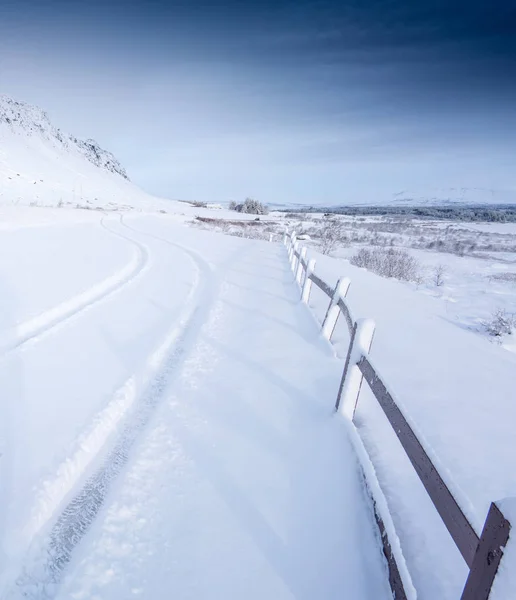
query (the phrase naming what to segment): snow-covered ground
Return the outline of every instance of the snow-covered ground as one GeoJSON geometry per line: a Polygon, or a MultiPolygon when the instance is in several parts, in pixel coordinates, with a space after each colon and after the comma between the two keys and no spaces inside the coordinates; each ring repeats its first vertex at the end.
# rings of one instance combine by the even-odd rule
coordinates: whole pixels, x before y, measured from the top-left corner
{"type": "Polygon", "coordinates": [[[364,492],[356,459],[341,423],[331,415],[341,367],[330,346],[320,339],[315,321],[298,299],[282,246],[185,229],[167,216],[124,216],[60,209],[60,223],[43,225],[38,210],[34,209],[36,227],[10,227],[3,235],[0,269],[5,310],[2,319],[0,501],[1,597],[126,598],[132,595],[157,598],[269,597],[278,598],[339,598],[346,589],[357,599],[389,598],[385,567],[371,506],[364,492]]]}
{"type": "MultiPolygon", "coordinates": [[[[353,598],[389,598],[385,570],[370,505],[364,493],[345,428],[332,411],[347,341],[345,326],[339,322],[333,348],[320,339],[316,321],[301,303],[282,246],[183,227],[192,215],[122,213],[81,210],[8,207],[2,208],[0,277],[4,304],[0,335],[2,393],[0,443],[2,569],[0,597],[125,598],[130,595],[196,598],[245,596],[284,598],[340,597],[353,584],[353,598]]],[[[341,274],[352,278],[349,298],[355,317],[373,317],[377,323],[372,357],[478,534],[491,501],[516,495],[516,479],[512,474],[515,356],[450,315],[450,276],[471,261],[495,270],[484,258],[450,256],[445,285],[438,288],[389,280],[310,250],[317,259],[316,272],[332,285],[341,274]]],[[[459,598],[467,570],[373,397],[363,389],[356,420],[386,496],[413,580],[421,600],[459,598]]],[[[314,288],[311,308],[321,319],[328,301],[314,288]]],[[[228,212],[187,207],[218,219],[228,212]]],[[[495,600],[507,599],[507,585],[499,584],[495,600]]],[[[512,569],[506,560],[503,572],[509,582],[512,569]]]]}

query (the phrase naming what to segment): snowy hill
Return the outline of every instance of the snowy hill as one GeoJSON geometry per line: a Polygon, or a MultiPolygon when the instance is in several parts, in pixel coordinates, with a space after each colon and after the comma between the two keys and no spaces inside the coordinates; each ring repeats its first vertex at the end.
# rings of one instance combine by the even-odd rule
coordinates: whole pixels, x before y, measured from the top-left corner
{"type": "Polygon", "coordinates": [[[82,140],[61,130],[51,122],[46,112],[36,107],[0,94],[0,204],[60,205],[102,207],[118,206],[147,207],[162,205],[162,202],[148,195],[131,183],[124,168],[112,153],[103,149],[93,140],[82,140]]]}

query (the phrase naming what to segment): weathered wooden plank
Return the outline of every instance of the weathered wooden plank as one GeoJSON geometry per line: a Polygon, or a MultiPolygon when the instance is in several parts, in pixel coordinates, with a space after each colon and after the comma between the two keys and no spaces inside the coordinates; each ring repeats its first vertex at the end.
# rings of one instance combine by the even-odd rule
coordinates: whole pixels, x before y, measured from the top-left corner
{"type": "Polygon", "coordinates": [[[476,533],[443,480],[389,392],[369,361],[367,357],[363,356],[358,364],[361,371],[394,430],[414,468],[468,566],[472,567],[479,540],[476,533]]]}
{"type": "Polygon", "coordinates": [[[392,592],[392,600],[407,600],[407,597],[402,578],[391,545],[385,525],[381,515],[363,464],[361,466],[361,472],[366,492],[370,498],[375,519],[381,537],[383,553],[387,563],[389,584],[392,592]]]}
{"type": "Polygon", "coordinates": [[[493,582],[503,554],[503,550],[509,538],[511,526],[495,503],[492,503],[489,510],[480,539],[462,595],[460,600],[488,600],[493,582]]]}
{"type": "Polygon", "coordinates": [[[348,328],[350,335],[353,330],[354,325],[350,311],[344,299],[340,298],[338,302],[338,305],[346,321],[348,328]]]}
{"type": "Polygon", "coordinates": [[[338,411],[340,407],[341,398],[345,382],[350,368],[350,363],[356,334],[357,326],[356,322],[352,327],[350,335],[350,339],[344,367],[343,372],[340,383],[335,406],[335,410],[338,411]]]}
{"type": "Polygon", "coordinates": [[[316,286],[324,292],[327,296],[331,298],[333,295],[333,289],[314,273],[313,272],[310,276],[311,279],[316,286]]]}
{"type": "Polygon", "coordinates": [[[407,598],[400,573],[393,553],[391,547],[383,521],[381,517],[378,513],[375,506],[374,514],[376,522],[379,529],[382,540],[383,552],[387,562],[389,583],[393,596],[393,600],[407,600],[407,598]]]}

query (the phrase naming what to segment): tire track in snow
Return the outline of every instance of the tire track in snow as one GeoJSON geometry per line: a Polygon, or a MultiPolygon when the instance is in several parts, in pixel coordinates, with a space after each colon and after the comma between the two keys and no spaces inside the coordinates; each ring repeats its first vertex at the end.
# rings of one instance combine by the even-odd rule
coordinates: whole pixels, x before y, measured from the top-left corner
{"type": "Polygon", "coordinates": [[[139,276],[149,263],[149,253],[145,245],[121,233],[109,229],[104,222],[104,216],[100,222],[101,226],[112,235],[119,237],[130,243],[136,249],[136,253],[132,260],[122,269],[116,273],[95,284],[83,292],[55,306],[47,311],[12,328],[0,335],[0,357],[18,349],[29,342],[34,342],[58,326],[87,309],[110,297],[121,290],[139,276]]]}
{"type": "MultiPolygon", "coordinates": [[[[136,404],[126,417],[126,421],[110,450],[106,454],[100,465],[60,513],[43,544],[34,550],[28,566],[17,580],[17,588],[10,597],[37,598],[53,598],[64,570],[71,559],[73,551],[86,533],[98,514],[112,485],[128,461],[131,450],[142,432],[187,355],[189,349],[195,341],[210,312],[217,289],[212,270],[206,261],[195,252],[180,245],[161,238],[156,238],[184,251],[193,262],[198,272],[197,285],[193,286],[187,299],[185,309],[178,322],[168,334],[163,342],[148,361],[148,369],[152,374],[144,391],[137,400],[136,404]]],[[[125,226],[138,233],[145,233],[125,226]]]]}

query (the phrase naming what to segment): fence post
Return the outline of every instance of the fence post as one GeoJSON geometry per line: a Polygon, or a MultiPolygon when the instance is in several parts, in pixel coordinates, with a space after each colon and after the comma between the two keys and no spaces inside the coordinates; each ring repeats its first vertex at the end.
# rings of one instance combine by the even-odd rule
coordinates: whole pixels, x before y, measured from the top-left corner
{"type": "Polygon", "coordinates": [[[295,241],[293,246],[292,261],[292,270],[295,277],[298,261],[298,259],[296,255],[299,249],[299,243],[295,237],[295,241]]]}
{"type": "Polygon", "coordinates": [[[322,325],[322,334],[326,339],[331,340],[337,321],[340,309],[338,305],[339,298],[345,298],[349,289],[350,283],[349,278],[341,278],[337,283],[322,325]]]}
{"type": "Polygon", "coordinates": [[[488,600],[493,582],[503,555],[503,550],[509,539],[511,525],[495,502],[491,504],[480,539],[462,595],[460,600],[488,600]]]}
{"type": "Polygon", "coordinates": [[[310,276],[314,271],[316,262],[315,259],[310,259],[308,262],[306,271],[305,275],[305,279],[302,292],[302,302],[308,305],[311,291],[312,283],[312,279],[311,281],[310,276]]]}
{"type": "Polygon", "coordinates": [[[288,255],[289,261],[292,268],[292,261],[294,248],[295,236],[295,232],[292,232],[289,237],[290,238],[290,242],[288,248],[288,255]]]}
{"type": "Polygon", "coordinates": [[[362,356],[367,356],[370,350],[374,336],[375,324],[373,320],[369,319],[359,319],[355,324],[352,332],[344,369],[340,384],[335,407],[336,412],[340,409],[343,414],[352,421],[354,417],[363,379],[363,376],[357,364],[360,360],[362,356]]]}
{"type": "Polygon", "coordinates": [[[291,269],[295,268],[294,267],[294,262],[295,258],[294,254],[296,245],[296,236],[295,232],[292,232],[291,237],[290,250],[290,254],[289,258],[291,266],[291,269]]]}
{"type": "Polygon", "coordinates": [[[301,287],[302,284],[303,264],[302,260],[306,258],[307,250],[306,246],[304,246],[301,250],[297,268],[296,279],[298,283],[301,287]]]}

